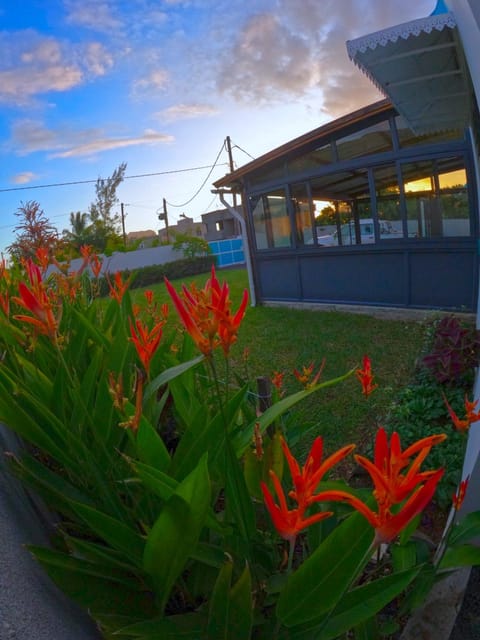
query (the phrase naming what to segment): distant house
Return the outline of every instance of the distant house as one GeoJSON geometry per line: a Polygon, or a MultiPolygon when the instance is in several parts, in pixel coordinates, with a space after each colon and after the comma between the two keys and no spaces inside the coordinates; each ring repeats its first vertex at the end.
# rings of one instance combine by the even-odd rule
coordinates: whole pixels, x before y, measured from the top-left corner
{"type": "Polygon", "coordinates": [[[158,241],[158,234],[153,230],[143,230],[139,231],[134,231],[127,233],[126,240],[127,238],[127,244],[130,245],[140,242],[138,249],[139,248],[146,248],[151,247],[154,242],[158,241]]]}
{"type": "Polygon", "coordinates": [[[201,216],[205,229],[205,239],[208,241],[212,241],[228,239],[236,237],[240,234],[239,223],[227,209],[221,209],[206,213],[201,216]]]}
{"type": "Polygon", "coordinates": [[[158,235],[159,238],[162,243],[173,241],[176,234],[180,233],[205,238],[205,228],[203,222],[196,222],[191,218],[182,213],[176,225],[169,225],[168,230],[165,227],[159,230],[158,235]]]}

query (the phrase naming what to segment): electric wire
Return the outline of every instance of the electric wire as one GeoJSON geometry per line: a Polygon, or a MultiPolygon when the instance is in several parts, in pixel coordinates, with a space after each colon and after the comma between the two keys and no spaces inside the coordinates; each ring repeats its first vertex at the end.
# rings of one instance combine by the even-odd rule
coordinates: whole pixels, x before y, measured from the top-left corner
{"type": "Polygon", "coordinates": [[[255,160],[255,157],[254,157],[238,145],[236,144],[234,144],[232,148],[236,148],[243,152],[245,154],[253,160],[255,160]]]}
{"type": "Polygon", "coordinates": [[[173,204],[167,201],[166,202],[169,206],[175,208],[179,208],[184,207],[191,203],[199,194],[202,190],[210,177],[214,169],[218,165],[218,161],[223,150],[225,150],[225,140],[221,146],[214,163],[211,167],[211,169],[199,188],[190,199],[183,203],[179,204],[173,204]]]}
{"type": "MultiPolygon", "coordinates": [[[[96,183],[98,179],[92,179],[55,183],[36,185],[24,186],[20,187],[0,188],[0,193],[5,192],[9,192],[54,187],[67,186],[96,183]]],[[[149,177],[186,172],[206,169],[211,168],[212,172],[216,165],[215,163],[214,165],[207,165],[183,169],[169,170],[165,171],[134,175],[128,176],[124,176],[123,180],[149,177]]]]}

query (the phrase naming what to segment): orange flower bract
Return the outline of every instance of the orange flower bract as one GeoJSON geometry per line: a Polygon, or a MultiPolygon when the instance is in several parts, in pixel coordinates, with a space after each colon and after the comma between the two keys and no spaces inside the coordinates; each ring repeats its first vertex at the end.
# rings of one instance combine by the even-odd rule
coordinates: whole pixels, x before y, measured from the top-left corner
{"type": "Polygon", "coordinates": [[[377,384],[373,384],[373,377],[371,366],[371,360],[366,354],[363,359],[363,368],[356,369],[356,374],[357,378],[360,382],[362,387],[362,392],[366,398],[379,386],[377,384]]]}

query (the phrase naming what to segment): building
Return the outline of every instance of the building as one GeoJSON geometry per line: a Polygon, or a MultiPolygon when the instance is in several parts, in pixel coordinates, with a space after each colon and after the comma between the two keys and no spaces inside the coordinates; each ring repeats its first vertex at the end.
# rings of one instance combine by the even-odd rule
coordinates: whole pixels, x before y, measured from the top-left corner
{"type": "Polygon", "coordinates": [[[459,18],[440,3],[433,15],[348,43],[349,54],[357,65],[383,90],[388,98],[347,115],[291,141],[253,161],[217,181],[214,187],[242,195],[256,300],[263,302],[279,301],[475,311],[478,300],[478,106],[474,90],[473,67],[479,65],[475,51],[480,43],[477,21],[473,29],[468,14],[474,2],[456,0],[459,18]],[[467,40],[460,32],[462,19],[471,26],[467,40]],[[472,66],[467,54],[472,49],[472,66]]]}
{"type": "Polygon", "coordinates": [[[206,213],[201,216],[205,231],[205,239],[208,241],[213,241],[229,239],[240,235],[240,231],[238,222],[229,211],[228,209],[221,209],[206,213]]]}

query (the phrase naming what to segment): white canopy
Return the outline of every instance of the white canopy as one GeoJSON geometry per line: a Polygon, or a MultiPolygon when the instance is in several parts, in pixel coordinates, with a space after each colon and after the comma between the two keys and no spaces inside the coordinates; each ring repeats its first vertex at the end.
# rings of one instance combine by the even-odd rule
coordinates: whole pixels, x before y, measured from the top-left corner
{"type": "Polygon", "coordinates": [[[348,55],[352,60],[392,102],[398,111],[406,120],[414,133],[418,135],[442,130],[462,129],[469,124],[471,112],[471,83],[454,15],[446,12],[402,24],[347,42],[348,55]]]}

